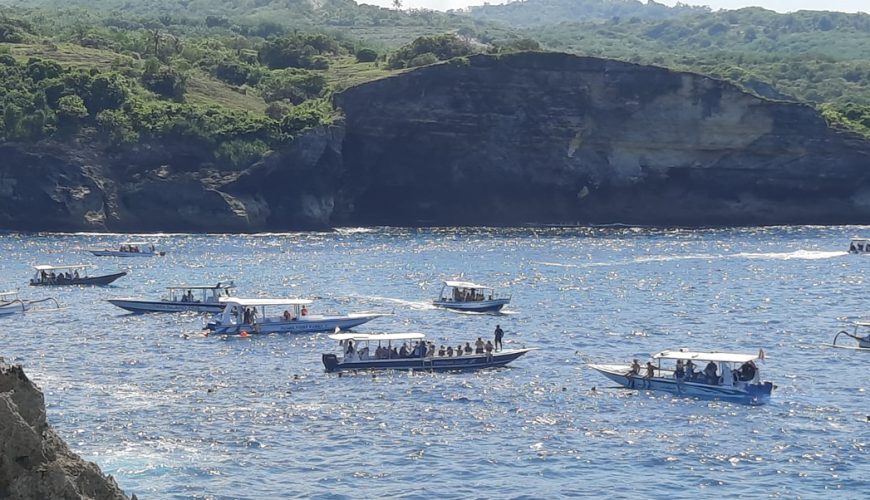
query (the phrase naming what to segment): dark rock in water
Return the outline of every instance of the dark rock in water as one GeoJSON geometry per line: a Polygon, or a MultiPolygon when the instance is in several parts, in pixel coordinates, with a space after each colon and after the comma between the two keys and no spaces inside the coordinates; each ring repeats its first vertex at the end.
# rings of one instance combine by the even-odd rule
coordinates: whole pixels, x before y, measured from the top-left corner
{"type": "Polygon", "coordinates": [[[63,441],[47,424],[43,394],[26,376],[20,366],[7,366],[0,359],[0,498],[19,499],[127,499],[111,476],[104,476],[96,464],[85,461],[71,451],[63,441]]]}
{"type": "MultiPolygon", "coordinates": [[[[421,68],[347,89],[334,99],[345,116],[343,123],[311,129],[252,165],[231,169],[217,166],[209,148],[179,140],[118,151],[96,143],[79,142],[0,145],[0,229],[65,230],[241,232],[327,229],[337,225],[442,225],[613,224],[672,226],[803,224],[865,224],[870,222],[870,140],[832,128],[808,105],[767,100],[710,77],[615,61],[553,53],[523,53],[498,56],[479,55],[421,68]]],[[[780,98],[759,87],[754,91],[780,98]]]]}

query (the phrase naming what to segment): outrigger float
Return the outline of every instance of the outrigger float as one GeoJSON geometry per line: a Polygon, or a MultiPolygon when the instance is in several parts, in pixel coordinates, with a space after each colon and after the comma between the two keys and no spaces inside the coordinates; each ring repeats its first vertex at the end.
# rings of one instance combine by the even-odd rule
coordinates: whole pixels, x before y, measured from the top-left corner
{"type": "Polygon", "coordinates": [[[36,300],[31,300],[21,299],[17,290],[13,291],[0,292],[0,317],[14,314],[23,313],[32,310],[35,304],[50,302],[54,302],[55,309],[61,309],[56,299],[52,297],[36,300]]]}
{"type": "Polygon", "coordinates": [[[144,257],[165,256],[165,251],[157,251],[154,245],[147,242],[125,242],[120,244],[117,250],[109,249],[88,249],[95,256],[133,257],[144,257]]]}
{"type": "Polygon", "coordinates": [[[87,270],[95,267],[88,264],[79,264],[77,265],[63,265],[59,266],[43,265],[33,266],[36,271],[34,276],[30,281],[30,286],[56,286],[79,285],[95,285],[100,286],[107,285],[120,278],[126,275],[126,271],[100,276],[87,276],[87,270]]]}
{"type": "Polygon", "coordinates": [[[335,372],[361,370],[406,370],[429,371],[463,371],[502,367],[536,348],[509,349],[483,354],[457,354],[453,356],[439,355],[428,351],[421,357],[418,348],[406,356],[394,355],[394,346],[416,342],[420,345],[424,345],[425,334],[419,333],[389,333],[371,334],[346,332],[329,335],[330,339],[339,341],[341,354],[326,353],[322,355],[322,361],[327,372],[335,372]]]}
{"type": "Polygon", "coordinates": [[[499,296],[496,292],[494,287],[461,281],[444,281],[438,298],[433,301],[433,306],[460,311],[477,312],[497,312],[510,302],[511,296],[499,296]]]}
{"type": "Polygon", "coordinates": [[[165,312],[179,312],[190,311],[212,313],[220,313],[224,307],[222,300],[230,297],[234,285],[231,281],[227,283],[219,282],[215,285],[183,285],[168,287],[166,296],[159,300],[153,300],[130,298],[109,299],[108,302],[116,306],[134,313],[165,312]]]}
{"type": "Polygon", "coordinates": [[[623,387],[633,389],[663,391],[679,395],[752,404],[763,404],[769,400],[774,386],[771,382],[761,382],[760,373],[755,361],[764,359],[764,354],[761,349],[757,355],[721,352],[695,352],[681,349],[674,351],[664,351],[654,354],[648,368],[642,368],[636,365],[613,365],[591,364],[589,366],[623,387]],[[677,366],[671,368],[662,368],[662,360],[675,361],[677,366]],[[703,368],[699,363],[706,363],[703,368]]]}
{"type": "Polygon", "coordinates": [[[870,351],[870,330],[868,330],[866,335],[863,336],[859,335],[859,329],[866,329],[870,328],[870,321],[856,321],[854,324],[854,330],[852,334],[844,330],[841,331],[836,334],[830,346],[836,348],[849,349],[863,351],[870,351]],[[857,341],[857,345],[851,345],[837,344],[837,341],[840,335],[844,335],[857,341]]]}
{"type": "Polygon", "coordinates": [[[352,313],[341,315],[310,314],[307,307],[314,302],[307,299],[244,298],[230,297],[223,300],[224,310],[204,327],[213,334],[233,335],[267,334],[272,333],[309,333],[334,331],[337,327],[344,331],[385,315],[381,313],[352,313]],[[284,312],[269,316],[270,312],[276,310],[284,312]]]}

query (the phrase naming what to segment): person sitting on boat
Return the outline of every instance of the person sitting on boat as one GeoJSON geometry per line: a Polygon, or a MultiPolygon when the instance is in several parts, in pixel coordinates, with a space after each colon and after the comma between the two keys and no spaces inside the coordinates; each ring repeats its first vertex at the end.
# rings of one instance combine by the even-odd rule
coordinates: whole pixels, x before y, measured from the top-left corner
{"type": "Polygon", "coordinates": [[[289,321],[292,320],[292,315],[289,310],[284,309],[286,310],[283,313],[283,318],[285,321],[289,321]]]}
{"type": "Polygon", "coordinates": [[[739,370],[737,379],[740,381],[750,381],[754,379],[756,375],[757,371],[757,367],[755,366],[754,362],[750,360],[742,365],[739,370]]]}
{"type": "Polygon", "coordinates": [[[632,363],[628,372],[627,371],[626,377],[628,378],[630,387],[633,388],[635,387],[635,381],[634,383],[635,378],[639,375],[640,369],[640,365],[637,359],[633,359],[632,363]]]}
{"type": "Polygon", "coordinates": [[[473,349],[469,342],[466,342],[465,345],[464,350],[464,354],[469,355],[473,353],[473,349]]]}
{"type": "Polygon", "coordinates": [[[410,355],[409,350],[407,343],[403,343],[399,352],[399,357],[402,358],[406,358],[410,355]]]}
{"type": "Polygon", "coordinates": [[[717,372],[718,370],[716,363],[711,361],[705,366],[704,372],[708,384],[713,385],[718,385],[719,379],[717,372]]]}
{"type": "Polygon", "coordinates": [[[677,360],[674,372],[674,378],[678,381],[682,381],[685,377],[685,371],[684,366],[682,360],[677,360]]]}
{"type": "Polygon", "coordinates": [[[74,270],[73,276],[75,280],[80,278],[78,270],[74,270]]]}
{"type": "Polygon", "coordinates": [[[345,357],[349,357],[353,355],[355,351],[353,343],[353,340],[349,339],[347,341],[345,352],[345,357]]]}
{"type": "Polygon", "coordinates": [[[367,360],[369,357],[369,347],[367,346],[358,351],[357,353],[360,360],[367,360]]]}
{"type": "Polygon", "coordinates": [[[685,365],[685,380],[689,381],[693,381],[696,376],[695,370],[695,366],[692,360],[688,360],[685,365]]]}
{"type": "Polygon", "coordinates": [[[454,350],[452,346],[447,346],[446,351],[446,356],[449,357],[453,357],[454,353],[454,350]]]}
{"type": "Polygon", "coordinates": [[[302,316],[306,316],[308,315],[308,311],[305,305],[303,305],[301,309],[300,315],[301,314],[302,316]]]}
{"type": "Polygon", "coordinates": [[[438,356],[443,357],[446,355],[446,349],[444,345],[441,345],[439,349],[438,350],[438,356]]]}
{"type": "Polygon", "coordinates": [[[484,343],[480,337],[479,336],[477,340],[475,343],[475,354],[483,354],[484,352],[484,343]]]}

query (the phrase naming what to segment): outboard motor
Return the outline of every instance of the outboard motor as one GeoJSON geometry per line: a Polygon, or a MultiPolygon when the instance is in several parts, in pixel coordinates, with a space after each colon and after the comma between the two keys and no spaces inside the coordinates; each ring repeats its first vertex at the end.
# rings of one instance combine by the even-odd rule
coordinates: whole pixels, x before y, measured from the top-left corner
{"type": "Polygon", "coordinates": [[[338,367],[339,363],[338,359],[336,355],[331,353],[322,355],[322,361],[325,367],[326,371],[330,373],[334,371],[338,367]]]}

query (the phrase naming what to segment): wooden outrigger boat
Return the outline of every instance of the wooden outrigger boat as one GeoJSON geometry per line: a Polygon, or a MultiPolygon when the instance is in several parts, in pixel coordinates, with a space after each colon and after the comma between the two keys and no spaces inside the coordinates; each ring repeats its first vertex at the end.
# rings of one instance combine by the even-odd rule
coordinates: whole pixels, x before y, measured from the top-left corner
{"type": "Polygon", "coordinates": [[[0,316],[8,316],[13,314],[22,313],[32,310],[34,304],[49,302],[54,302],[56,310],[60,308],[57,300],[52,297],[36,300],[21,299],[17,290],[13,291],[0,292],[0,316]]]}
{"type": "Polygon", "coordinates": [[[327,372],[334,372],[360,370],[407,370],[430,371],[465,371],[499,367],[504,366],[536,348],[528,348],[504,350],[494,352],[465,354],[460,351],[450,356],[430,351],[425,346],[425,335],[421,333],[391,333],[371,334],[346,332],[329,335],[330,339],[337,340],[341,349],[341,354],[326,353],[322,355],[322,361],[327,372]],[[404,345],[418,343],[407,355],[399,354],[395,347],[400,344],[404,345]]]}
{"type": "Polygon", "coordinates": [[[183,285],[168,287],[166,296],[159,300],[153,300],[130,298],[109,299],[108,301],[116,306],[134,313],[163,312],[176,312],[191,311],[211,313],[220,313],[224,307],[222,300],[230,297],[234,285],[231,281],[227,283],[219,282],[215,285],[183,285]]]}
{"type": "Polygon", "coordinates": [[[842,330],[836,334],[830,346],[837,348],[865,351],[870,351],[870,330],[867,330],[867,334],[863,336],[859,335],[859,329],[870,329],[870,321],[856,321],[854,324],[854,328],[853,333],[842,330]],[[842,334],[857,341],[857,345],[851,345],[837,344],[837,340],[842,334]]]}
{"type": "Polygon", "coordinates": [[[761,349],[757,355],[721,352],[694,352],[681,349],[674,351],[663,351],[653,355],[646,369],[641,369],[636,359],[632,365],[612,365],[590,364],[589,366],[611,380],[624,387],[634,389],[644,389],[668,392],[682,396],[688,396],[752,404],[763,404],[769,400],[773,387],[772,382],[761,382],[760,373],[755,361],[764,359],[764,354],[761,349]],[[662,360],[677,362],[675,367],[662,367],[662,360]],[[706,363],[706,367],[701,368],[700,363],[706,363]]]}
{"type": "Polygon", "coordinates": [[[87,264],[79,264],[77,265],[63,265],[59,266],[43,265],[33,266],[36,271],[34,277],[30,281],[30,286],[56,286],[79,285],[95,285],[100,286],[107,285],[120,278],[126,275],[126,271],[116,273],[108,275],[96,276],[87,276],[87,270],[95,267],[87,264]]]}
{"type": "Polygon", "coordinates": [[[307,307],[314,302],[307,299],[288,298],[284,299],[270,299],[230,297],[223,299],[224,307],[221,313],[204,327],[211,332],[225,335],[283,333],[309,333],[334,331],[337,327],[343,331],[385,315],[381,313],[351,313],[340,315],[311,314],[307,307]],[[284,312],[270,315],[276,309],[284,312]]]}
{"type": "Polygon", "coordinates": [[[504,297],[496,294],[494,287],[461,281],[444,281],[438,298],[433,301],[433,306],[460,311],[475,312],[497,312],[510,302],[511,296],[504,297]]]}
{"type": "Polygon", "coordinates": [[[88,251],[97,256],[132,257],[142,257],[165,256],[165,251],[157,251],[153,243],[143,242],[124,242],[119,245],[118,249],[89,249],[88,251]]]}

